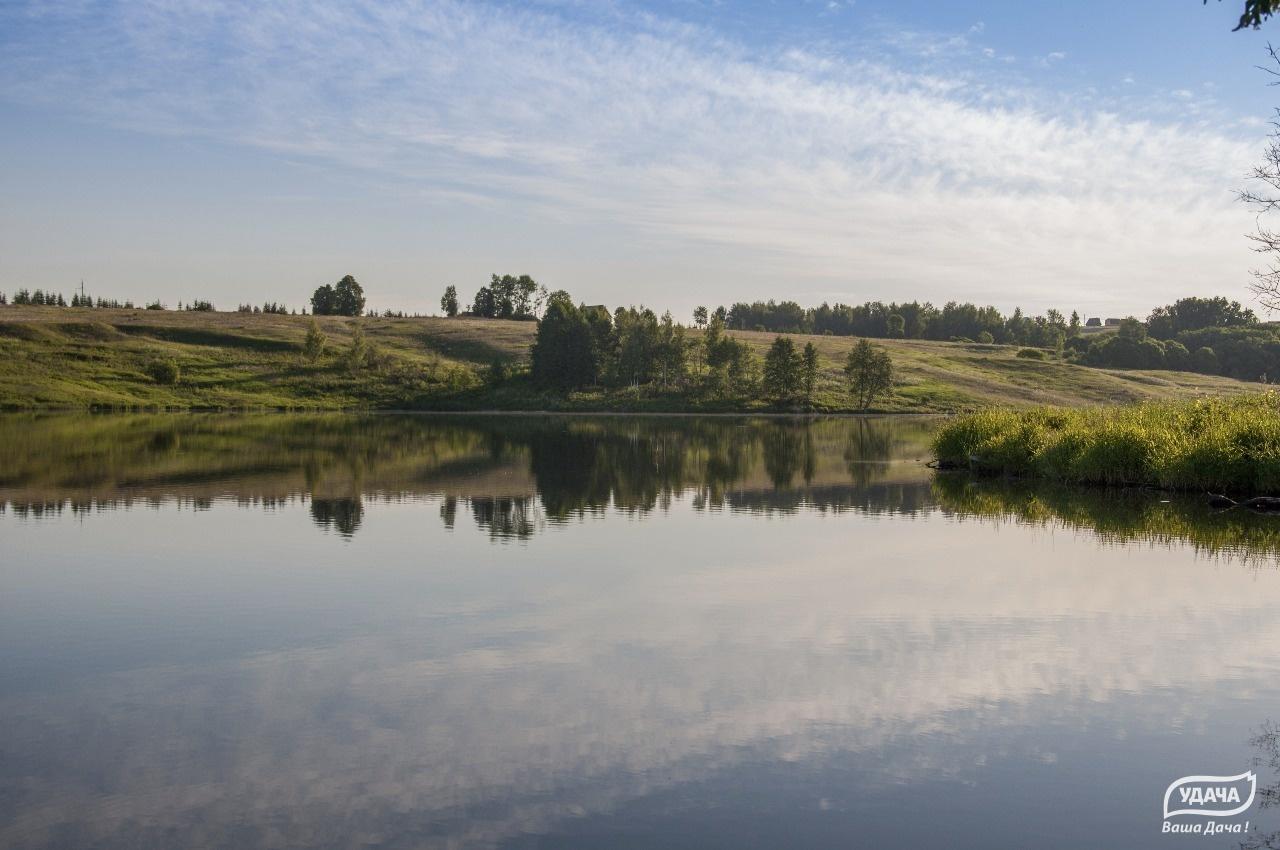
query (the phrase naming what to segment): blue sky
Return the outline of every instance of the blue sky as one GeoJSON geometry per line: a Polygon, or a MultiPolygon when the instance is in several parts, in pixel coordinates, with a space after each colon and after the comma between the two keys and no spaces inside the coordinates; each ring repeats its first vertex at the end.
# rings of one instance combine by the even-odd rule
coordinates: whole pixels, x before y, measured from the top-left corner
{"type": "Polygon", "coordinates": [[[1111,315],[1137,313],[1191,292],[1247,299],[1251,215],[1231,196],[1261,152],[1277,90],[1260,70],[1269,31],[1231,33],[1239,4],[1172,0],[1144,2],[699,2],[299,2],[13,0],[0,6],[0,287],[72,289],[82,277],[94,293],[121,298],[303,303],[313,287],[353,272],[379,307],[431,311],[448,283],[468,297],[493,272],[526,273],[592,303],[644,303],[685,316],[695,304],[772,297],[800,300],[954,299],[1111,315]]]}

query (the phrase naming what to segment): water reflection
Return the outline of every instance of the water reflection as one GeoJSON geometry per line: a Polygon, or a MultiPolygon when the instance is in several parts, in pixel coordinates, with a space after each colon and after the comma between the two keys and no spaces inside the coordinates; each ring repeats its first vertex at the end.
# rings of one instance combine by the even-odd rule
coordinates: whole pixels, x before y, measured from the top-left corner
{"type": "Polygon", "coordinates": [[[903,515],[938,509],[953,518],[1085,530],[1113,543],[1191,544],[1201,553],[1275,562],[1280,556],[1280,520],[1241,511],[1212,512],[1199,499],[1139,490],[1111,491],[970,478],[955,474],[934,476],[924,466],[933,419],[893,417],[812,420],[655,417],[450,417],[309,415],[0,416],[0,510],[31,518],[171,502],[199,511],[224,498],[268,510],[305,500],[316,525],[348,540],[360,530],[369,500],[387,502],[439,498],[442,527],[454,529],[460,505],[496,541],[528,539],[549,527],[612,510],[644,516],[687,494],[694,509],[789,514],[805,509],[903,515]]]}
{"type": "MultiPolygon", "coordinates": [[[[0,736],[0,847],[269,846],[500,847],[563,846],[755,846],[1160,847],[1159,798],[1172,778],[1193,773],[1233,775],[1249,766],[1248,733],[1280,703],[1280,574],[1205,563],[1211,553],[1275,554],[1274,538],[1250,516],[1219,517],[1158,495],[1054,490],[934,476],[923,464],[932,422],[918,419],[781,420],[648,418],[187,416],[0,418],[0,736]]],[[[1279,828],[1259,810],[1259,836],[1279,828]]]]}
{"type": "Polygon", "coordinates": [[[806,503],[829,509],[918,510],[928,505],[927,472],[921,465],[933,425],[928,419],[878,418],[818,420],[749,419],[522,417],[297,416],[0,417],[0,497],[15,514],[37,517],[66,508],[75,512],[173,500],[197,508],[223,497],[271,508],[293,499],[308,499],[315,524],[348,539],[360,529],[367,501],[443,496],[440,516],[446,528],[454,527],[460,500],[494,539],[526,539],[546,527],[612,509],[643,514],[669,506],[672,498],[691,492],[698,508],[792,513],[806,503]]]}

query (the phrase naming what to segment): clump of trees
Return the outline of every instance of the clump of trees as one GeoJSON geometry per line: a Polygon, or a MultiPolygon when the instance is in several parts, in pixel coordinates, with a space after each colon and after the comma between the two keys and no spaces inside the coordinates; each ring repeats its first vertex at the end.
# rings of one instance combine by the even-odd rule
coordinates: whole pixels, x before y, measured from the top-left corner
{"type": "Polygon", "coordinates": [[[259,314],[267,314],[290,315],[291,311],[283,304],[275,302],[266,302],[260,307],[248,304],[239,304],[236,311],[240,313],[259,314]]]}
{"type": "MultiPolygon", "coordinates": [[[[92,298],[91,296],[74,293],[69,303],[61,293],[48,292],[38,289],[31,291],[24,288],[16,291],[12,297],[12,305],[17,306],[38,306],[134,309],[133,301],[121,301],[116,299],[92,298]]],[[[9,303],[4,293],[0,293],[0,306],[9,303]]]]}
{"type": "Polygon", "coordinates": [[[596,386],[619,388],[696,391],[710,396],[751,395],[758,389],[759,364],[747,345],[724,335],[722,322],[713,319],[701,340],[689,340],[684,327],[674,321],[669,312],[660,317],[646,307],[619,308],[611,314],[602,306],[575,305],[568,293],[558,291],[549,295],[532,350],[531,377],[540,386],[562,390],[596,386]]]}
{"type": "Polygon", "coordinates": [[[366,300],[363,289],[352,275],[346,275],[335,285],[325,285],[316,289],[311,299],[312,311],[313,315],[328,315],[359,316],[364,314],[366,300]]]}
{"type": "MultiPolygon", "coordinates": [[[[539,311],[548,297],[545,289],[527,274],[518,276],[508,275],[499,276],[494,273],[489,284],[480,288],[473,299],[471,314],[477,317],[520,320],[536,320],[539,311]]],[[[454,296],[456,302],[456,290],[454,296]]]]}
{"type": "Polygon", "coordinates": [[[202,312],[215,312],[214,306],[210,301],[196,299],[198,300],[190,302],[184,307],[179,302],[179,308],[187,311],[202,312]]]}
{"type": "Polygon", "coordinates": [[[1087,365],[1110,368],[1165,369],[1219,375],[1245,380],[1268,380],[1280,374],[1280,329],[1260,323],[1252,311],[1224,298],[1201,298],[1189,297],[1152,311],[1146,322],[1133,318],[1124,319],[1115,333],[1098,335],[1075,348],[1076,355],[1087,365]]]}
{"type": "Polygon", "coordinates": [[[844,369],[850,394],[860,410],[867,410],[875,400],[887,393],[892,388],[894,377],[891,357],[884,349],[874,345],[862,338],[849,352],[844,369]]]}
{"type": "MultiPolygon", "coordinates": [[[[762,362],[746,343],[727,335],[723,313],[706,311],[707,326],[700,338],[691,336],[667,313],[660,317],[645,307],[618,308],[611,314],[604,307],[575,304],[567,292],[551,293],[532,348],[531,377],[538,386],[563,391],[594,387],[667,391],[678,390],[698,399],[749,399],[762,397],[777,405],[812,404],[819,389],[821,370],[819,351],[811,341],[799,348],[791,336],[777,335],[762,362]]],[[[851,353],[845,367],[848,390],[859,407],[865,409],[893,387],[893,367],[888,353],[862,339],[851,353]]],[[[702,318],[702,311],[696,312],[695,322],[702,318]]]]}

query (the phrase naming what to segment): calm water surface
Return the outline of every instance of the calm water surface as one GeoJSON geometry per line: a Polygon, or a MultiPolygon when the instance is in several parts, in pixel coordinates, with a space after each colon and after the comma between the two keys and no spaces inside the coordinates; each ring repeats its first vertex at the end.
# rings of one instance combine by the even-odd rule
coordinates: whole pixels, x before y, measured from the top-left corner
{"type": "Polygon", "coordinates": [[[917,419],[758,420],[650,418],[177,416],[0,417],[0,847],[1237,847],[1274,839],[1277,768],[1265,731],[1280,713],[1280,520],[1210,513],[1198,503],[1158,496],[1008,486],[937,476],[923,466],[933,421],[917,419]],[[1162,796],[1171,781],[1188,774],[1234,775],[1255,770],[1260,801],[1238,819],[1250,832],[1213,838],[1162,834],[1162,796]]]}

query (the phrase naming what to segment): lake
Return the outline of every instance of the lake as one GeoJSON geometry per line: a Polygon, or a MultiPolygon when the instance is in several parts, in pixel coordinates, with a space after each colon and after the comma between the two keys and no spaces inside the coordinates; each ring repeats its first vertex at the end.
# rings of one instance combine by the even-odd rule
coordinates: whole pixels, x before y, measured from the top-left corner
{"type": "Polygon", "coordinates": [[[1210,512],[1198,499],[976,481],[926,468],[935,420],[919,418],[769,419],[651,417],[10,414],[0,422],[0,847],[237,847],[1232,847],[1279,841],[1280,758],[1272,723],[1280,719],[1280,519],[1210,512]],[[1255,772],[1257,801],[1239,816],[1162,815],[1166,789],[1184,775],[1234,776],[1255,772]],[[1165,834],[1164,824],[1239,827],[1239,834],[1165,834]]]}

